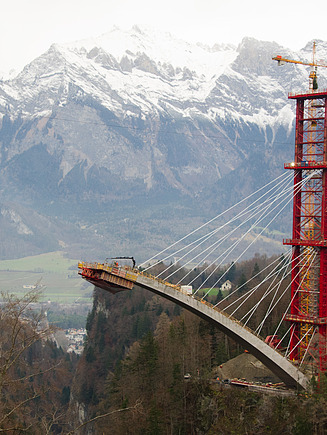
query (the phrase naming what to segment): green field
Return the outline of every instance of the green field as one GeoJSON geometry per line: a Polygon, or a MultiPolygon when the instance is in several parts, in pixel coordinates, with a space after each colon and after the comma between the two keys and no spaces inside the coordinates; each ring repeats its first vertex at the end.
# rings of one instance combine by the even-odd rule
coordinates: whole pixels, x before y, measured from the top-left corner
{"type": "Polygon", "coordinates": [[[25,286],[32,286],[38,283],[42,288],[42,301],[47,301],[63,303],[86,302],[91,302],[93,286],[90,285],[79,276],[77,266],[78,261],[67,258],[63,252],[58,251],[49,253],[12,260],[6,260],[0,261],[0,291],[12,293],[16,294],[17,296],[22,295],[30,290],[25,286]]]}
{"type": "Polygon", "coordinates": [[[203,288],[199,290],[198,290],[197,294],[200,296],[202,296],[208,292],[209,291],[208,295],[211,296],[216,296],[218,293],[219,289],[217,288],[211,288],[213,289],[207,288],[203,288]]]}
{"type": "MultiPolygon", "coordinates": [[[[219,288],[203,288],[199,290],[198,289],[197,295],[202,297],[203,295],[207,294],[207,296],[217,296],[218,292],[219,292],[219,288]],[[208,291],[208,295],[207,293],[208,291]]],[[[229,292],[225,290],[223,291],[222,292],[222,296],[225,297],[227,296],[229,292]]]]}

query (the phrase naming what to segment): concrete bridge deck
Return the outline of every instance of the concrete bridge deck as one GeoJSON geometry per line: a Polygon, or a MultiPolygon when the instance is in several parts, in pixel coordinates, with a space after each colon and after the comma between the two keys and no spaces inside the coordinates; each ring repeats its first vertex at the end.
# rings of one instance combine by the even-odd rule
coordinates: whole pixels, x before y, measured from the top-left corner
{"type": "Polygon", "coordinates": [[[148,290],[169,300],[174,302],[204,319],[214,324],[224,333],[244,347],[283,381],[288,387],[306,389],[309,383],[309,379],[299,368],[294,365],[278,351],[267,344],[263,338],[234,318],[211,304],[192,295],[185,294],[182,290],[181,286],[175,285],[139,271],[125,266],[121,267],[104,263],[79,263],[80,275],[87,280],[96,286],[113,293],[125,290],[130,290],[136,285],[148,290]]]}

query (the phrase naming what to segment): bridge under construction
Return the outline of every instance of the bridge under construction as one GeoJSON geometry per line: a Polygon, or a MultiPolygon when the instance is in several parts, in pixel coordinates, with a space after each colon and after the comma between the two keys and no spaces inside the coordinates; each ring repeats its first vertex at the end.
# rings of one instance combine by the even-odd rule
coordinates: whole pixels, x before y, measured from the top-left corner
{"type": "MultiPolygon", "coordinates": [[[[247,325],[247,321],[238,320],[231,314],[206,301],[205,297],[210,291],[200,298],[197,294],[198,290],[190,295],[181,284],[170,284],[169,279],[173,273],[164,280],[157,276],[152,276],[136,267],[120,266],[116,263],[90,263],[84,262],[79,264],[80,274],[83,278],[100,288],[115,293],[139,286],[172,301],[214,324],[227,335],[239,343],[261,361],[288,386],[306,389],[310,382],[308,372],[303,364],[308,357],[312,360],[310,376],[319,374],[327,371],[327,171],[327,90],[318,90],[316,67],[327,67],[315,61],[315,44],[312,62],[293,61],[279,56],[275,57],[279,65],[285,63],[298,63],[312,67],[309,77],[309,91],[303,93],[289,94],[289,99],[296,101],[295,150],[294,161],[285,164],[285,168],[293,171],[292,177],[278,183],[279,193],[266,197],[263,208],[259,213],[257,204],[250,210],[256,221],[245,234],[261,225],[263,215],[269,215],[275,208],[268,211],[271,204],[279,204],[286,194],[290,193],[293,204],[293,219],[292,238],[284,240],[284,245],[291,247],[288,265],[284,266],[283,276],[280,281],[284,279],[287,268],[291,267],[291,279],[289,287],[289,304],[279,324],[286,320],[290,326],[286,335],[289,340],[286,352],[282,353],[260,336],[263,322],[256,330],[251,330],[247,325]],[[294,183],[290,190],[287,184],[290,180],[294,183]]],[[[263,321],[268,318],[280,298],[278,294],[279,285],[269,285],[262,297],[248,313],[250,318],[263,299],[278,288],[273,295],[263,321]]],[[[224,236],[204,251],[206,260],[213,251],[221,246],[224,236]]],[[[217,233],[224,225],[207,236],[199,238],[199,246],[217,233]]],[[[237,216],[243,222],[247,220],[248,207],[237,216]]],[[[281,270],[277,265],[269,276],[275,280],[281,270]]],[[[239,307],[250,297],[243,294],[238,301],[239,307]]],[[[250,296],[257,289],[258,285],[248,292],[250,296]]],[[[229,254],[237,242],[228,250],[229,254]]],[[[221,277],[228,273],[228,268],[221,277]]],[[[228,235],[234,234],[232,229],[228,235]]],[[[186,247],[193,246],[193,242],[186,247]]],[[[234,218],[229,222],[235,222],[234,218]]]]}
{"type": "Polygon", "coordinates": [[[143,288],[174,302],[217,326],[224,333],[239,343],[264,364],[284,382],[287,386],[294,387],[306,388],[308,384],[309,380],[306,376],[280,353],[264,341],[264,339],[239,321],[206,301],[183,290],[183,286],[173,284],[127,266],[119,266],[114,264],[102,263],[89,263],[83,262],[78,265],[82,277],[96,286],[112,293],[116,293],[124,290],[130,290],[138,286],[143,288]]]}

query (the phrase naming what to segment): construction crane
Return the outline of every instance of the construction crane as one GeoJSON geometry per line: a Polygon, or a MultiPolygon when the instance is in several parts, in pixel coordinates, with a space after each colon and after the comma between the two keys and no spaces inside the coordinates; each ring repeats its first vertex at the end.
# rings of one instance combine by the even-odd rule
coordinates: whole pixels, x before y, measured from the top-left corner
{"type": "Polygon", "coordinates": [[[316,61],[316,43],[313,42],[312,62],[297,61],[278,56],[271,58],[277,61],[279,65],[290,63],[310,66],[309,81],[309,92],[289,94],[289,98],[297,100],[295,132],[295,152],[294,161],[290,164],[286,164],[285,168],[294,170],[293,217],[293,238],[283,243],[293,246],[290,313],[284,319],[291,322],[290,359],[302,363],[307,354],[314,355],[316,350],[313,344],[314,335],[318,329],[319,364],[320,370],[327,371],[327,321],[321,319],[327,317],[327,220],[326,208],[327,192],[326,186],[327,174],[327,127],[326,123],[327,109],[327,91],[318,91],[317,74],[317,67],[327,68],[326,64],[316,61]]]}
{"type": "Polygon", "coordinates": [[[321,62],[317,62],[315,58],[316,52],[316,44],[314,41],[313,46],[312,62],[305,62],[288,59],[283,57],[279,55],[271,59],[278,61],[278,66],[280,66],[286,63],[291,63],[305,65],[313,67],[314,68],[310,71],[309,78],[309,90],[313,91],[318,89],[317,76],[317,67],[323,67],[327,68],[327,65],[321,62]]]}

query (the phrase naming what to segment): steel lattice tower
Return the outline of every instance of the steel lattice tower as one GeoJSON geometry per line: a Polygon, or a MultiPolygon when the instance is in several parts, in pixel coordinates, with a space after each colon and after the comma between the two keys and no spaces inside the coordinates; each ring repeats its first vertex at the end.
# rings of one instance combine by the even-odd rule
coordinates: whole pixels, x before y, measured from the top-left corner
{"type": "Polygon", "coordinates": [[[295,162],[285,164],[285,168],[294,170],[293,217],[293,230],[292,239],[284,240],[284,244],[293,245],[291,295],[290,313],[284,318],[291,322],[290,358],[295,362],[301,364],[306,356],[310,356],[316,367],[323,371],[327,371],[327,222],[327,124],[327,90],[319,91],[310,85],[310,91],[303,94],[289,94],[289,98],[296,100],[295,162]]]}

